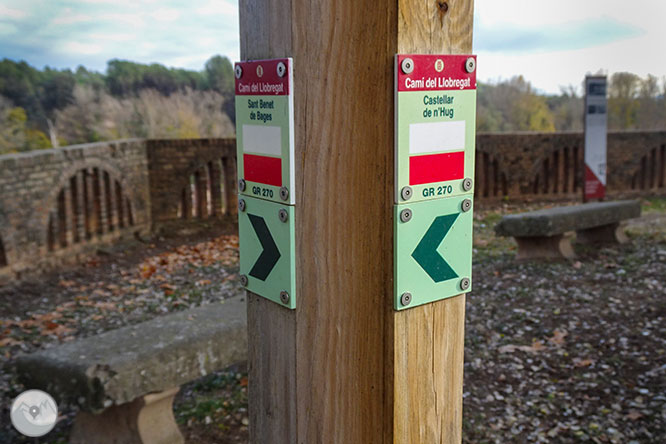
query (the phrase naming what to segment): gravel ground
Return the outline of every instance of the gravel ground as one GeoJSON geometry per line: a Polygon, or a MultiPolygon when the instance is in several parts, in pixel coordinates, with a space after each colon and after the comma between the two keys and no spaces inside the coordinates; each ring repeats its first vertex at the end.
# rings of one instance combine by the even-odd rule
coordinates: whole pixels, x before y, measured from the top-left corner
{"type": "MultiPolygon", "coordinates": [[[[524,211],[537,205],[504,206],[475,212],[474,290],[467,299],[464,406],[464,443],[513,443],[536,442],[563,443],[666,443],[666,199],[644,201],[644,217],[628,225],[631,244],[604,248],[575,247],[578,257],[575,261],[515,263],[515,242],[493,236],[492,227],[503,213],[524,211]]],[[[16,286],[0,288],[0,401],[5,419],[12,399],[23,389],[12,374],[13,356],[198,305],[210,303],[241,292],[237,282],[237,240],[230,226],[212,226],[201,232],[174,228],[174,236],[147,244],[122,245],[90,261],[86,266],[16,286]]],[[[183,387],[175,405],[176,417],[189,443],[247,443],[247,374],[242,365],[198,380],[183,387]]],[[[0,425],[0,442],[65,443],[75,410],[61,405],[62,418],[52,433],[37,441],[20,438],[4,418],[0,425]]]]}

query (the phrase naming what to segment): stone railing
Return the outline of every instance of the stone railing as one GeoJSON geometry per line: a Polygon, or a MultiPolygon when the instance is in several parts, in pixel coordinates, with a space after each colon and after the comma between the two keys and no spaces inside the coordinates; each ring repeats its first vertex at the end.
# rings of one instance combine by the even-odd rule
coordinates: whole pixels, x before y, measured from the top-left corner
{"type": "Polygon", "coordinates": [[[131,139],[80,145],[0,156],[0,281],[71,262],[77,262],[101,245],[150,231],[155,224],[178,218],[206,218],[236,213],[235,139],[153,140],[131,139]]]}
{"type": "MultiPolygon", "coordinates": [[[[76,261],[99,245],[151,230],[156,225],[177,219],[205,218],[236,214],[237,191],[235,139],[144,140],[130,139],[0,156],[0,279],[19,276],[32,269],[41,269],[71,261],[76,261]]],[[[527,133],[485,134],[477,135],[476,156],[476,197],[480,202],[504,199],[580,199],[583,175],[583,133],[527,133]]],[[[666,193],[666,131],[609,132],[608,139],[608,195],[666,193]]]]}
{"type": "MultiPolygon", "coordinates": [[[[476,199],[487,200],[503,198],[581,198],[584,170],[584,144],[583,133],[482,133],[477,136],[476,153],[476,199]]],[[[608,173],[607,191],[609,195],[654,192],[666,192],[666,131],[634,131],[630,132],[609,132],[608,137],[607,165],[608,173]]]]}

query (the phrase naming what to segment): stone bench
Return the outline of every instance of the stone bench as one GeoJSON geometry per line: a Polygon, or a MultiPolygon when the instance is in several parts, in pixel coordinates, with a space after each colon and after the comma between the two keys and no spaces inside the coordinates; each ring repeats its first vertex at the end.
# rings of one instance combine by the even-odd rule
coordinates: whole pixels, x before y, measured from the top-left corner
{"type": "Polygon", "coordinates": [[[180,385],[247,359],[246,306],[244,298],[236,297],[222,302],[156,318],[146,322],[68,343],[17,358],[16,364],[19,376],[26,387],[45,390],[58,400],[75,403],[81,409],[76,417],[70,439],[72,444],[143,443],[180,443],[184,441],[174,418],[172,404],[180,385]]]}
{"type": "Polygon", "coordinates": [[[635,200],[591,203],[579,205],[553,208],[512,215],[503,216],[501,220],[495,227],[496,235],[515,238],[518,245],[517,259],[550,258],[571,258],[575,257],[569,238],[564,234],[571,231],[576,231],[576,238],[578,242],[591,244],[602,243],[623,243],[628,240],[620,226],[620,222],[624,220],[639,217],[641,213],[640,201],[635,200]]]}

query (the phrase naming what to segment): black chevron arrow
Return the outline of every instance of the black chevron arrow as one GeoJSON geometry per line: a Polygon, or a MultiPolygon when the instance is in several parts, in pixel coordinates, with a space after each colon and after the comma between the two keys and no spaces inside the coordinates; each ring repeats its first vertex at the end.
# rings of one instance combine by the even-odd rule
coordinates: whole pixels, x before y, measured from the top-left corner
{"type": "Polygon", "coordinates": [[[458,275],[437,251],[437,249],[449,231],[458,216],[458,212],[453,214],[436,217],[411,255],[416,261],[436,283],[451,279],[458,277],[458,275]]]}
{"type": "Polygon", "coordinates": [[[248,214],[251,223],[263,248],[262,252],[249,273],[249,275],[261,280],[265,281],[268,276],[281,256],[277,246],[271,234],[263,217],[248,214]]]}

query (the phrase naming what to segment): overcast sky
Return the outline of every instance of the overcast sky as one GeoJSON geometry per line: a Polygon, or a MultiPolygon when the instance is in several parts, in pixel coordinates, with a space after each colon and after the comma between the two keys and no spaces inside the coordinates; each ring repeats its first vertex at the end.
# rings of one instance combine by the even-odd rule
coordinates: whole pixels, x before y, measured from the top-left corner
{"type": "MultiPolygon", "coordinates": [[[[210,56],[219,53],[237,61],[239,55],[238,18],[237,0],[0,0],[0,57],[26,61],[36,67],[74,68],[79,65],[104,72],[108,59],[118,58],[147,63],[156,62],[171,66],[200,70],[210,56]]],[[[475,0],[474,52],[479,56],[478,73],[480,80],[499,80],[521,73],[536,87],[545,92],[558,93],[560,86],[579,86],[586,73],[629,71],[644,76],[649,73],[662,77],[666,75],[666,0],[515,0],[475,0]]]]}

